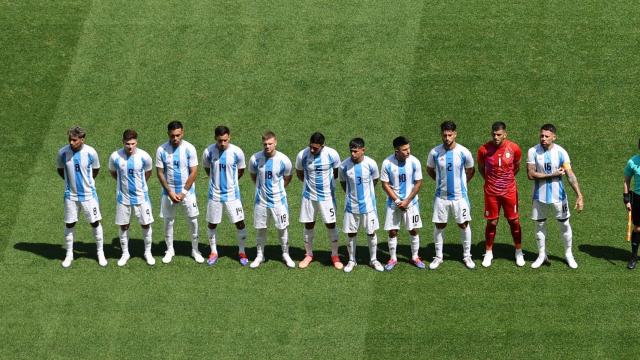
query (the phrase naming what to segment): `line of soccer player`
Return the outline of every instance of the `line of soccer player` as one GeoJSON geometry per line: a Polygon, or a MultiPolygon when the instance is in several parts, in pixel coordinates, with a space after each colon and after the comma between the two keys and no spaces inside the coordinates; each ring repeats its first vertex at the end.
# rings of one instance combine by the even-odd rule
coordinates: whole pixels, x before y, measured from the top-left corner
{"type": "MultiPolygon", "coordinates": [[[[380,169],[374,160],[365,155],[366,147],[362,137],[349,141],[350,157],[341,160],[336,150],[326,146],[324,136],[317,132],[311,135],[308,146],[298,153],[295,160],[295,174],[303,184],[299,221],[304,224],[303,234],[305,257],[297,265],[306,269],[314,259],[313,247],[315,221],[318,216],[326,226],[331,247],[331,261],[336,269],[351,272],[356,265],[356,237],[360,228],[368,237],[369,265],[377,271],[391,271],[397,264],[397,234],[402,226],[410,233],[411,264],[421,269],[427,266],[418,255],[420,244],[418,231],[422,226],[418,196],[422,183],[422,164],[411,152],[410,141],[402,135],[393,140],[394,152],[383,161],[380,169]],[[377,258],[377,232],[379,225],[375,193],[375,187],[379,179],[387,196],[384,230],[388,232],[389,261],[383,266],[377,258]],[[337,179],[346,195],[342,229],[347,237],[348,260],[345,266],[339,257],[335,184],[337,179]]],[[[294,167],[288,157],[277,150],[277,136],[269,130],[262,135],[263,150],[252,155],[248,162],[250,176],[256,187],[253,205],[257,255],[250,263],[245,251],[247,233],[238,182],[247,166],[243,150],[231,143],[230,129],[219,125],[214,131],[216,142],[208,146],[202,154],[202,164],[209,178],[207,210],[209,253],[207,265],[215,265],[218,259],[217,228],[224,211],[237,230],[240,265],[257,268],[264,262],[267,227],[270,222],[275,225],[281,245],[283,262],[290,268],[297,267],[289,255],[288,227],[290,219],[286,189],[292,178],[294,167]]],[[[576,194],[575,210],[583,210],[583,197],[566,151],[556,143],[556,128],[550,123],[540,128],[540,142],[527,152],[527,177],[534,181],[532,214],[539,254],[530,267],[537,268],[548,261],[546,249],[546,218],[551,215],[558,221],[565,248],[565,258],[570,269],[578,267],[572,253],[572,237],[568,199],[563,182],[565,177],[576,194]]],[[[471,212],[466,186],[475,174],[474,158],[469,150],[457,142],[456,124],[450,120],[440,124],[442,143],[428,153],[425,172],[436,182],[433,210],[435,256],[428,266],[436,270],[443,262],[444,230],[451,215],[459,228],[463,248],[462,261],[468,269],[476,268],[471,253],[471,212]]],[[[509,224],[515,247],[516,266],[524,266],[518,208],[518,193],[515,177],[520,168],[522,154],[518,145],[508,139],[505,122],[495,122],[491,127],[492,140],[482,145],[477,154],[478,170],[484,181],[485,251],[482,266],[490,267],[493,257],[492,249],[501,207],[509,224]]],[[[191,255],[198,264],[206,261],[199,250],[198,209],[195,188],[199,157],[194,146],[183,139],[184,127],[178,120],[168,123],[168,141],[157,148],[155,160],[156,173],[162,188],[160,215],[163,219],[166,250],[162,263],[170,263],[174,257],[173,230],[177,209],[183,207],[191,233],[192,248],[191,255]]],[[[73,261],[74,229],[80,211],[92,226],[97,246],[97,258],[101,267],[108,264],[103,249],[103,230],[94,180],[101,166],[96,150],[85,143],[86,133],[81,127],[74,127],[68,130],[68,144],[59,151],[57,158],[58,173],[65,180],[64,211],[66,255],[61,266],[70,267],[73,261]]],[[[153,218],[147,183],[153,168],[151,156],[137,146],[137,131],[129,129],[123,133],[123,147],[110,155],[108,167],[111,175],[116,181],[116,216],[122,253],[117,266],[124,266],[130,258],[128,247],[131,214],[137,218],[142,228],[145,249],[144,257],[149,266],[156,263],[151,251],[153,218]]]]}

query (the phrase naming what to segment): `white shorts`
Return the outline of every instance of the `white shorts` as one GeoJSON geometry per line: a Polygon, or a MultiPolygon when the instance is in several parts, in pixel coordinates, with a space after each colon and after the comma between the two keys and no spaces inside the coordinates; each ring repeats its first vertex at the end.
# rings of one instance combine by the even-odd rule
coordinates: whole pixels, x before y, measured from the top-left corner
{"type": "Polygon", "coordinates": [[[152,210],[150,202],[145,202],[138,205],[124,205],[117,202],[116,209],[115,225],[128,225],[130,221],[132,210],[134,215],[138,220],[141,225],[148,225],[154,222],[154,219],[152,214],[152,210]]]}
{"type": "Polygon", "coordinates": [[[187,217],[190,218],[196,217],[200,214],[197,205],[196,198],[195,194],[189,193],[187,195],[181,202],[177,203],[172,202],[167,195],[162,195],[161,202],[161,206],[160,217],[163,218],[173,219],[176,215],[176,207],[184,207],[187,217]]]}
{"type": "Polygon", "coordinates": [[[319,213],[322,220],[325,224],[329,224],[336,223],[336,208],[333,200],[315,201],[310,200],[303,197],[302,199],[299,220],[302,223],[308,223],[315,222],[315,215],[317,211],[319,213]]]}
{"type": "Polygon", "coordinates": [[[435,197],[433,204],[433,208],[434,208],[432,220],[435,223],[447,223],[449,214],[452,213],[457,224],[461,224],[466,222],[471,221],[470,206],[466,199],[450,200],[443,199],[439,197],[435,197]]]}
{"type": "Polygon", "coordinates": [[[230,220],[234,224],[244,220],[244,213],[241,201],[238,199],[230,201],[224,202],[216,201],[209,199],[207,206],[207,221],[212,224],[220,224],[222,219],[223,207],[226,212],[230,220]]]}
{"type": "Polygon", "coordinates": [[[540,202],[537,200],[533,200],[532,210],[532,214],[531,218],[534,220],[544,220],[547,218],[548,212],[555,213],[555,218],[559,220],[563,220],[570,217],[569,205],[566,197],[563,201],[555,203],[550,203],[548,204],[540,202]]]}
{"type": "Polygon", "coordinates": [[[364,214],[353,214],[345,211],[343,221],[343,232],[349,234],[357,233],[360,226],[360,224],[367,234],[372,234],[379,229],[379,223],[376,211],[374,211],[364,214]]]}
{"type": "Polygon", "coordinates": [[[276,205],[272,208],[269,208],[263,205],[254,205],[254,227],[257,229],[262,229],[267,228],[268,219],[270,218],[274,219],[275,227],[280,230],[287,228],[289,224],[289,216],[288,209],[284,204],[276,205]]]}
{"type": "Polygon", "coordinates": [[[92,199],[84,201],[73,201],[68,199],[64,199],[64,222],[67,224],[74,223],[78,221],[78,213],[81,209],[86,219],[87,219],[89,223],[94,223],[102,219],[98,201],[96,198],[92,198],[92,199]]]}
{"type": "Polygon", "coordinates": [[[405,211],[401,210],[395,204],[386,207],[386,213],[384,230],[396,230],[400,229],[401,224],[404,223],[406,230],[410,231],[418,228],[422,228],[422,223],[418,204],[411,206],[405,211]]]}

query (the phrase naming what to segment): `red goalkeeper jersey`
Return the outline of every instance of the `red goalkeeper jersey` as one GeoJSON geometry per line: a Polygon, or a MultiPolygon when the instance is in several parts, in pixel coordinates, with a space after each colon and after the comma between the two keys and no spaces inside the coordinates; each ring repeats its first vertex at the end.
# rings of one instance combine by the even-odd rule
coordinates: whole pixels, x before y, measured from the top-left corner
{"type": "Polygon", "coordinates": [[[496,147],[492,141],[487,142],[479,148],[477,156],[478,164],[484,164],[484,176],[485,180],[484,185],[484,190],[486,194],[493,195],[505,195],[517,192],[517,187],[515,179],[515,171],[516,165],[520,165],[522,156],[520,147],[515,143],[505,139],[499,147],[496,147]]]}

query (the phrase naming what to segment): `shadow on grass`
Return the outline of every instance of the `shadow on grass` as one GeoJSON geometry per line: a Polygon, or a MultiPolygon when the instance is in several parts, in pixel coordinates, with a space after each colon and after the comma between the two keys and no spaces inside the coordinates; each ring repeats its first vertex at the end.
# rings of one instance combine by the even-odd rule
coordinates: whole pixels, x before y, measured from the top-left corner
{"type": "Polygon", "coordinates": [[[620,261],[625,262],[629,260],[630,255],[630,251],[628,250],[615,247],[584,244],[578,246],[579,250],[593,257],[603,259],[613,264],[613,261],[620,261]]]}

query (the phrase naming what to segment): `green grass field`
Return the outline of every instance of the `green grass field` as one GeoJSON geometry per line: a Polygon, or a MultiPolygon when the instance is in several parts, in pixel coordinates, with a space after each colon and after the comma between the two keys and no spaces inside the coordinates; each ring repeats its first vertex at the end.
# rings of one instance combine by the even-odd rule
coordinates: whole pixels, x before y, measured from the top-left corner
{"type": "MultiPolygon", "coordinates": [[[[358,1],[342,2],[320,1],[14,1],[0,0],[0,119],[1,175],[0,248],[0,358],[369,358],[637,358],[637,305],[640,294],[637,272],[627,270],[626,215],[621,201],[622,168],[636,149],[640,103],[639,7],[632,1],[544,1],[511,3],[490,1],[358,1]],[[187,139],[201,152],[213,139],[213,128],[222,122],[232,128],[233,141],[249,156],[260,149],[260,133],[269,128],[279,135],[279,149],[293,159],[313,131],[320,130],[344,158],[349,138],[362,135],[367,142],[367,154],[380,162],[392,152],[391,140],[402,133],[411,137],[413,153],[424,162],[428,150],[440,142],[438,124],[447,117],[457,120],[459,141],[473,152],[489,138],[491,123],[500,118],[508,123],[510,137],[525,150],[537,143],[540,124],[553,121],[559,129],[557,142],[568,150],[585,197],[585,212],[572,215],[577,271],[566,267],[556,224],[550,223],[548,241],[552,265],[535,271],[528,266],[537,253],[530,216],[531,185],[523,171],[519,176],[526,268],[516,268],[507,223],[499,223],[493,267],[467,271],[459,260],[461,249],[456,229],[448,227],[444,265],[436,271],[420,271],[408,264],[409,250],[406,232],[399,237],[401,263],[392,273],[377,273],[363,264],[350,274],[335,271],[330,264],[326,231],[319,226],[316,234],[317,259],[308,270],[287,270],[279,259],[275,230],[269,232],[268,253],[272,260],[254,271],[237,264],[234,229],[226,220],[220,227],[222,260],[212,268],[194,263],[190,256],[186,223],[178,218],[175,230],[178,254],[172,264],[149,267],[143,262],[141,232],[135,222],[131,232],[134,257],[124,269],[115,266],[120,250],[114,218],[115,182],[106,171],[108,155],[119,147],[122,131],[131,126],[140,132],[139,146],[152,154],[166,138],[166,124],[174,118],[184,121],[187,139]],[[55,172],[55,154],[66,142],[66,129],[76,123],[88,129],[87,143],[97,148],[104,169],[96,181],[102,209],[108,268],[98,267],[90,227],[81,220],[77,227],[76,260],[71,269],[63,269],[62,181],[55,172]]],[[[478,266],[484,249],[482,182],[479,176],[471,181],[473,252],[478,266]]],[[[421,255],[427,260],[434,256],[430,202],[435,184],[428,180],[422,190],[423,229],[421,255]]],[[[150,185],[155,214],[154,252],[158,261],[165,248],[159,209],[160,186],[154,175],[150,185]]],[[[294,221],[289,229],[293,260],[303,259],[302,226],[294,221]]],[[[295,178],[288,189],[292,218],[297,219],[301,187],[295,178]]],[[[250,225],[253,187],[248,176],[240,182],[250,225]]],[[[205,209],[207,180],[201,168],[197,184],[200,207],[205,209]]],[[[207,253],[204,213],[200,218],[201,251],[207,253]]],[[[379,232],[381,260],[387,261],[386,234],[379,232]]],[[[249,258],[255,256],[255,231],[249,226],[249,258]]],[[[360,236],[359,259],[366,265],[366,241],[360,236]]],[[[383,191],[378,187],[379,215],[383,216],[383,191]]]]}

